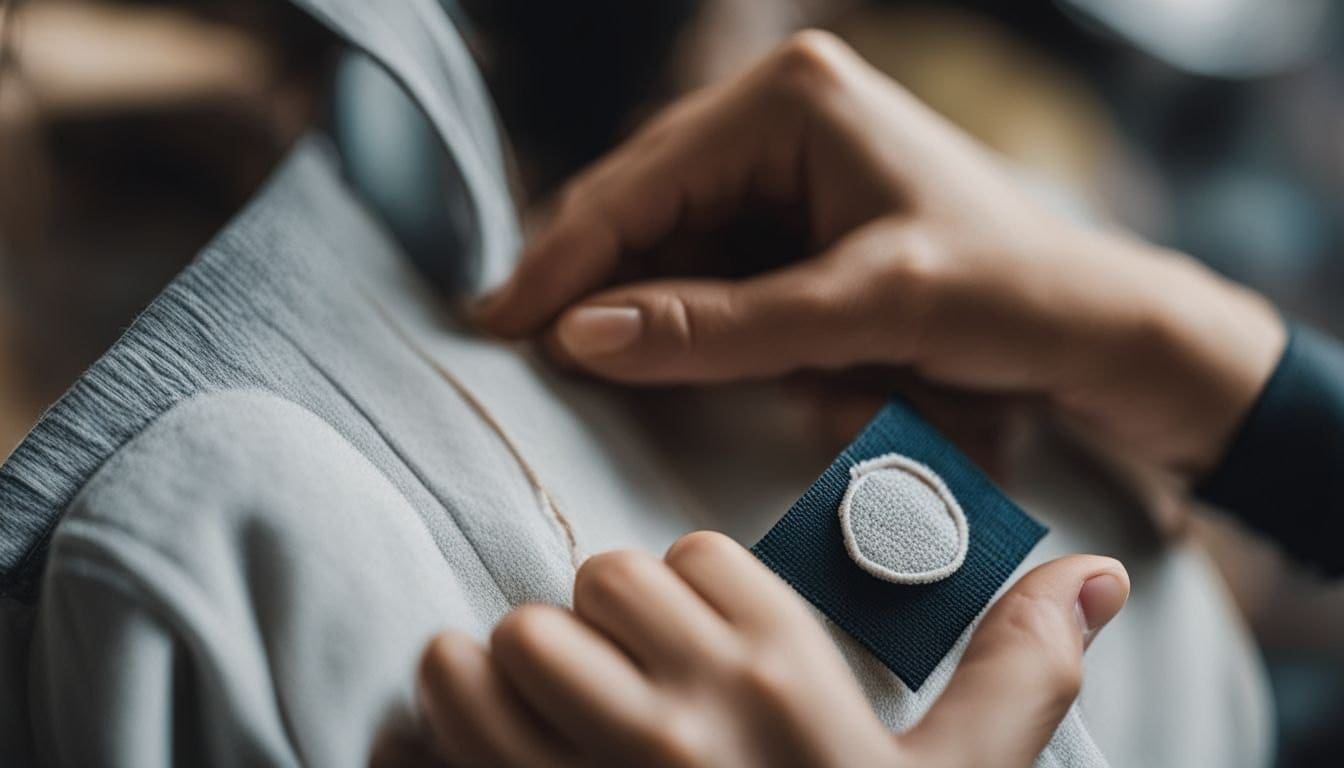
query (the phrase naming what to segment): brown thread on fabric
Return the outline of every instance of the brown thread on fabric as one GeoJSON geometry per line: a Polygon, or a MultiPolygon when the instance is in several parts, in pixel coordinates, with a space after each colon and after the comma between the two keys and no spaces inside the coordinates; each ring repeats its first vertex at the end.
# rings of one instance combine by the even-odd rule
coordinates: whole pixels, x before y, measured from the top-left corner
{"type": "Polygon", "coordinates": [[[584,559],[579,549],[574,527],[561,510],[536,470],[527,460],[522,451],[489,409],[455,374],[442,365],[399,324],[379,301],[370,295],[366,295],[378,315],[401,341],[439,374],[500,439],[527,479],[547,515],[560,531],[568,548],[572,565],[576,570],[584,559]]]}

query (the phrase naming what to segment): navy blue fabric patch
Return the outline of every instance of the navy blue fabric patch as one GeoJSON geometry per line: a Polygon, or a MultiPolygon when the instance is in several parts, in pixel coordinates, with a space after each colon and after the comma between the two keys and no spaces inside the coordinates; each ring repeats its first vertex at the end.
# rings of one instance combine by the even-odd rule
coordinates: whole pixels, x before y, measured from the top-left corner
{"type": "Polygon", "coordinates": [[[902,401],[892,400],[751,551],[834,622],[865,646],[912,690],[917,690],[1046,531],[997,489],[972,462],[902,401]],[[886,582],[866,573],[847,555],[837,512],[850,480],[851,466],[893,451],[925,464],[941,477],[966,512],[970,541],[963,566],[949,577],[931,584],[909,585],[886,582]]]}

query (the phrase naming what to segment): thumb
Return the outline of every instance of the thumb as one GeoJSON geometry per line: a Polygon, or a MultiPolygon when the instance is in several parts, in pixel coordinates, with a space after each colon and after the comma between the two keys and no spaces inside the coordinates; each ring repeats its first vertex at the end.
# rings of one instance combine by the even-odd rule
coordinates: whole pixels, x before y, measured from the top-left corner
{"type": "Polygon", "coordinates": [[[560,361],[604,378],[637,383],[707,382],[770,377],[802,368],[834,368],[869,362],[886,362],[899,355],[903,322],[890,311],[901,303],[883,299],[881,283],[869,278],[867,267],[874,259],[850,258],[860,250],[893,250],[896,246],[889,227],[870,226],[842,241],[826,254],[744,280],[702,279],[670,279],[638,283],[595,294],[568,308],[549,329],[544,342],[549,353],[560,361]]]}
{"type": "Polygon", "coordinates": [[[1078,695],[1082,682],[1082,653],[1094,634],[1119,612],[1129,593],[1128,575],[1118,560],[1079,554],[1055,560],[1032,570],[998,600],[979,626],[946,689],[921,722],[899,738],[903,748],[915,757],[914,764],[1030,766],[1042,751],[1078,695]]]}

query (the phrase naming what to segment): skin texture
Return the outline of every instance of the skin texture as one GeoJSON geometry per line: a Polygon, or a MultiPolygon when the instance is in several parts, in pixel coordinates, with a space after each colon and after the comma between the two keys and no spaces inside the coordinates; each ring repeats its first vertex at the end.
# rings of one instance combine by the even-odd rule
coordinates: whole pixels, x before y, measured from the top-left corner
{"type": "Polygon", "coordinates": [[[740,78],[702,91],[669,109],[634,138],[570,183],[559,198],[554,217],[529,244],[512,279],[474,308],[480,327],[503,338],[540,338],[555,360],[593,375],[629,383],[707,382],[774,377],[802,370],[887,366],[933,383],[982,394],[1031,398],[1190,483],[1212,468],[1270,373],[1285,344],[1284,324],[1265,300],[1212,274],[1189,258],[1115,234],[1083,229],[1044,211],[1023,194],[992,156],[826,33],[801,33],[740,78]],[[741,237],[746,220],[756,228],[741,237]]]}
{"type": "Polygon", "coordinates": [[[501,620],[486,646],[465,635],[448,631],[430,643],[420,670],[420,695],[431,748],[439,760],[451,766],[615,765],[684,766],[1026,766],[1032,764],[1079,693],[1084,645],[1123,606],[1130,584],[1121,564],[1105,557],[1073,556],[1042,565],[1022,578],[986,615],[947,689],[921,723],[905,733],[892,735],[876,717],[829,637],[790,588],[740,546],[719,534],[701,531],[682,538],[662,559],[636,552],[610,552],[590,558],[577,573],[572,610],[527,604],[501,620]]]}

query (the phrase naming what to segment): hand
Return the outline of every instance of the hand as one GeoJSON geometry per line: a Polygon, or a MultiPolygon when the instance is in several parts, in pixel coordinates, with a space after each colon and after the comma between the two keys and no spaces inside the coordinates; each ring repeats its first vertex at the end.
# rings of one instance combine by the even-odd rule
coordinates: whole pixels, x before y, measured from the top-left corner
{"type": "Polygon", "coordinates": [[[1073,555],[1029,572],[990,609],[943,694],[919,725],[896,737],[879,722],[832,642],[793,591],[742,548],[719,534],[695,533],[677,542],[662,560],[632,552],[614,552],[589,558],[576,577],[573,612],[540,604],[520,607],[499,622],[486,649],[467,636],[449,631],[432,641],[419,672],[422,706],[439,756],[450,765],[851,766],[1028,766],[1043,749],[1079,691],[1084,643],[1120,610],[1128,594],[1128,577],[1118,562],[1105,558],[1073,555]]]}
{"type": "Polygon", "coordinates": [[[476,308],[480,326],[509,339],[541,334],[554,357],[593,374],[626,382],[696,382],[768,377],[799,369],[832,369],[874,364],[907,367],[929,381],[977,391],[1039,397],[1124,447],[1192,480],[1212,468],[1277,361],[1285,341],[1284,326],[1269,304],[1177,254],[1108,234],[1080,229],[1035,206],[986,152],[828,35],[808,31],[739,79],[689,97],[568,186],[549,225],[530,243],[510,281],[476,308]],[[729,262],[679,262],[676,279],[646,279],[671,251],[723,257],[729,262]],[[744,279],[713,278],[755,250],[777,259],[744,279]],[[795,261],[775,250],[780,237],[800,230],[806,247],[795,261]],[[741,240],[740,224],[765,217],[777,237],[741,240]]]}

